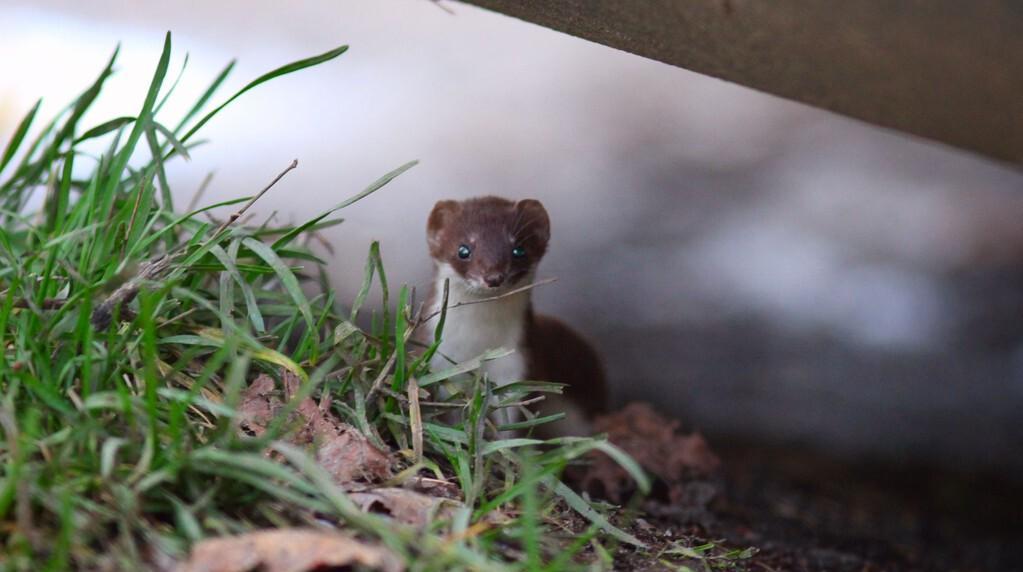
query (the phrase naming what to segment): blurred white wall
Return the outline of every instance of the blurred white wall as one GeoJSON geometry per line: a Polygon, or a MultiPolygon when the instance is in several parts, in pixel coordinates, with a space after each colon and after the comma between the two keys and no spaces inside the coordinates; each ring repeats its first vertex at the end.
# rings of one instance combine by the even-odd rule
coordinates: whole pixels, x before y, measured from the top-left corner
{"type": "Polygon", "coordinates": [[[204,129],[210,143],[170,171],[177,198],[186,203],[207,172],[216,172],[205,202],[253,193],[296,157],[301,166],[258,204],[261,215],[300,220],[314,215],[410,158],[422,163],[382,191],[343,213],[348,222],[325,235],[335,248],[332,271],[343,298],[354,294],[370,240],[380,239],[391,280],[427,287],[430,269],[423,238],[424,218],[435,200],[487,194],[541,198],[552,214],[554,239],[541,273],[560,280],[538,292],[540,309],[563,315],[592,334],[605,352],[621,398],[647,397],[715,435],[803,442],[858,453],[913,456],[986,466],[1023,463],[999,455],[1023,441],[1016,412],[1023,403],[1023,380],[1004,353],[972,348],[963,359],[953,357],[987,296],[962,287],[962,274],[1014,272],[1023,265],[1023,173],[983,160],[463,5],[444,3],[454,15],[425,0],[271,2],[267,0],[181,3],[51,0],[2,0],[0,9],[0,137],[5,138],[38,95],[46,97],[45,118],[92,81],[118,40],[123,43],[119,67],[92,119],[96,123],[139,107],[166,30],[174,31],[173,76],[187,50],[190,65],[165,116],[176,119],[231,57],[240,61],[222,97],[272,67],[346,43],[352,49],[332,63],[277,80],[244,96],[204,129]],[[983,368],[946,369],[941,359],[979,360],[983,368]]]}

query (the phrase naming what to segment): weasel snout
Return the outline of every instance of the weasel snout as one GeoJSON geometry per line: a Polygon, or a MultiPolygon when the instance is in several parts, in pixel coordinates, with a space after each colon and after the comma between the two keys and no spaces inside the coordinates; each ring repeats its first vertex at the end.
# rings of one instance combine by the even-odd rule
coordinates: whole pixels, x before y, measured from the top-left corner
{"type": "Polygon", "coordinates": [[[506,278],[506,274],[502,272],[492,272],[484,275],[484,281],[487,286],[492,288],[496,288],[501,286],[505,282],[506,278]]]}

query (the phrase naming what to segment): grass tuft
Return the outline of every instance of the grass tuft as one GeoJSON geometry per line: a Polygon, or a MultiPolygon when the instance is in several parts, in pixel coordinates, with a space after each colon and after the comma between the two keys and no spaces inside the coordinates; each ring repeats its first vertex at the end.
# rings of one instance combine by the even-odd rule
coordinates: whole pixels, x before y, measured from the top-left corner
{"type": "MultiPolygon", "coordinates": [[[[286,185],[289,166],[260,193],[180,213],[174,207],[164,165],[195,152],[192,137],[236,98],[262,83],[336,59],[346,46],[272,70],[204,113],[235,65],[230,62],[183,117],[167,122],[160,113],[186,69],[164,90],[173,41],[168,32],[147,93],[137,112],[82,126],[82,117],[100,96],[118,56],[117,49],[94,83],[29,140],[40,104],[30,109],[0,156],[0,448],[0,567],[6,570],[139,569],[186,558],[191,547],[204,539],[270,527],[335,527],[388,547],[411,570],[568,569],[595,538],[641,546],[642,542],[612,525],[608,515],[560,482],[561,470],[595,448],[613,455],[645,487],[645,476],[626,456],[602,439],[492,439],[491,402],[513,407],[539,392],[560,392],[558,384],[524,383],[497,389],[479,376],[480,365],[503,354],[495,350],[441,372],[427,370],[436,343],[418,356],[410,339],[425,320],[411,306],[409,290],[403,286],[392,306],[379,244],[370,245],[363,288],[350,304],[341,304],[321,281],[324,262],[306,246],[313,232],[340,223],[335,213],[377,191],[416,164],[407,162],[341,203],[300,225],[278,227],[245,225],[242,215],[275,184],[286,185]],[[457,483],[465,504],[423,530],[362,510],[315,459],[315,452],[289,443],[291,415],[307,396],[329,405],[331,413],[395,455],[398,481],[420,476],[457,483]],[[238,406],[248,383],[263,373],[280,380],[287,371],[300,381],[294,396],[262,436],[240,433],[238,406]],[[593,524],[574,536],[551,524],[572,510],[593,524]],[[363,328],[365,299],[375,286],[385,294],[370,327],[363,328]],[[470,376],[474,381],[437,402],[430,393],[456,376],[470,376]],[[107,148],[97,159],[81,148],[102,141],[107,148]],[[212,211],[227,217],[216,226],[198,217],[212,211]]],[[[502,428],[524,430],[558,417],[553,416],[502,428]]]]}

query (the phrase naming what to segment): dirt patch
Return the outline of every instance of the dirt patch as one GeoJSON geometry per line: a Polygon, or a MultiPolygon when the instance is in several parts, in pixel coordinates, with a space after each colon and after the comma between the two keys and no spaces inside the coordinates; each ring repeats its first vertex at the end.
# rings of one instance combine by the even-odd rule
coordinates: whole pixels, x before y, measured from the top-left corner
{"type": "MultiPolygon", "coordinates": [[[[616,523],[650,546],[646,552],[619,546],[614,552],[614,570],[752,570],[806,572],[1014,571],[1023,569],[1023,523],[1018,509],[1023,506],[1023,486],[989,477],[950,474],[930,469],[847,463],[790,448],[736,445],[716,446],[714,451],[701,436],[680,433],[678,422],[659,415],[647,404],[633,404],[597,422],[613,443],[630,453],[654,479],[654,490],[632,515],[622,513],[616,523]]],[[[590,467],[573,471],[574,484],[592,495],[618,502],[626,501],[633,491],[626,474],[606,457],[596,455],[590,467]]]]}
{"type": "MultiPolygon", "coordinates": [[[[1023,524],[1018,517],[1018,507],[1023,506],[1023,488],[962,476],[947,476],[933,471],[846,464],[789,449],[734,446],[712,447],[701,435],[681,432],[677,421],[660,416],[649,404],[632,404],[597,421],[597,428],[640,463],[653,479],[653,492],[636,506],[634,484],[617,463],[600,453],[593,453],[587,465],[572,468],[565,478],[579,491],[631,508],[618,511],[612,521],[648,546],[646,550],[611,543],[606,554],[595,548],[579,555],[580,562],[605,559],[614,570],[704,570],[813,572],[1008,571],[1023,570],[1023,524]]],[[[398,487],[382,485],[393,476],[391,455],[373,446],[359,431],[334,417],[327,404],[304,398],[294,409],[290,421],[299,425],[292,442],[315,449],[318,460],[363,510],[382,514],[420,528],[460,504],[460,490],[450,481],[412,474],[398,487]]],[[[248,434],[261,434],[298,390],[298,380],[284,373],[280,386],[269,376],[258,377],[245,392],[240,410],[240,428],[248,434]]],[[[379,558],[373,546],[346,547],[347,539],[308,538],[324,557],[316,562],[341,562],[371,566],[367,561],[343,558],[379,558]]],[[[566,543],[589,527],[589,523],[570,510],[563,511],[554,528],[567,532],[566,543]]],[[[236,540],[228,549],[269,540],[260,537],[236,540]]]]}

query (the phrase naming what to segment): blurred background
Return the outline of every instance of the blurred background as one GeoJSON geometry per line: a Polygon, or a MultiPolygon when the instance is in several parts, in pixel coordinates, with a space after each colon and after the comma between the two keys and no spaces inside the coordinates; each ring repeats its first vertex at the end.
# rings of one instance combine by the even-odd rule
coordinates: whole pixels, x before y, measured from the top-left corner
{"type": "Polygon", "coordinates": [[[49,117],[89,84],[121,41],[120,65],[92,119],[96,124],[140,106],[167,28],[175,34],[171,77],[190,52],[188,67],[164,116],[178,118],[231,57],[240,60],[222,95],[281,64],[349,43],[352,49],[333,63],[284,78],[245,95],[204,129],[209,142],[169,172],[179,204],[187,204],[209,172],[215,173],[202,203],[254,193],[296,157],[301,166],[257,204],[258,216],[297,221],[311,217],[411,158],[422,163],[377,194],[345,211],[346,223],[328,231],[334,280],[343,301],[354,297],[370,241],[379,239],[392,282],[414,284],[424,296],[432,272],[424,240],[425,217],[435,200],[488,194],[542,199],[552,216],[552,247],[539,273],[559,280],[536,291],[540,311],[559,315],[590,335],[606,357],[616,401],[649,400],[713,442],[807,448],[843,458],[1023,476],[1023,171],[460,4],[412,0],[273,2],[267,1],[175,2],[0,0],[0,139],[5,140],[37,97],[45,97],[41,117],[49,117]]]}

